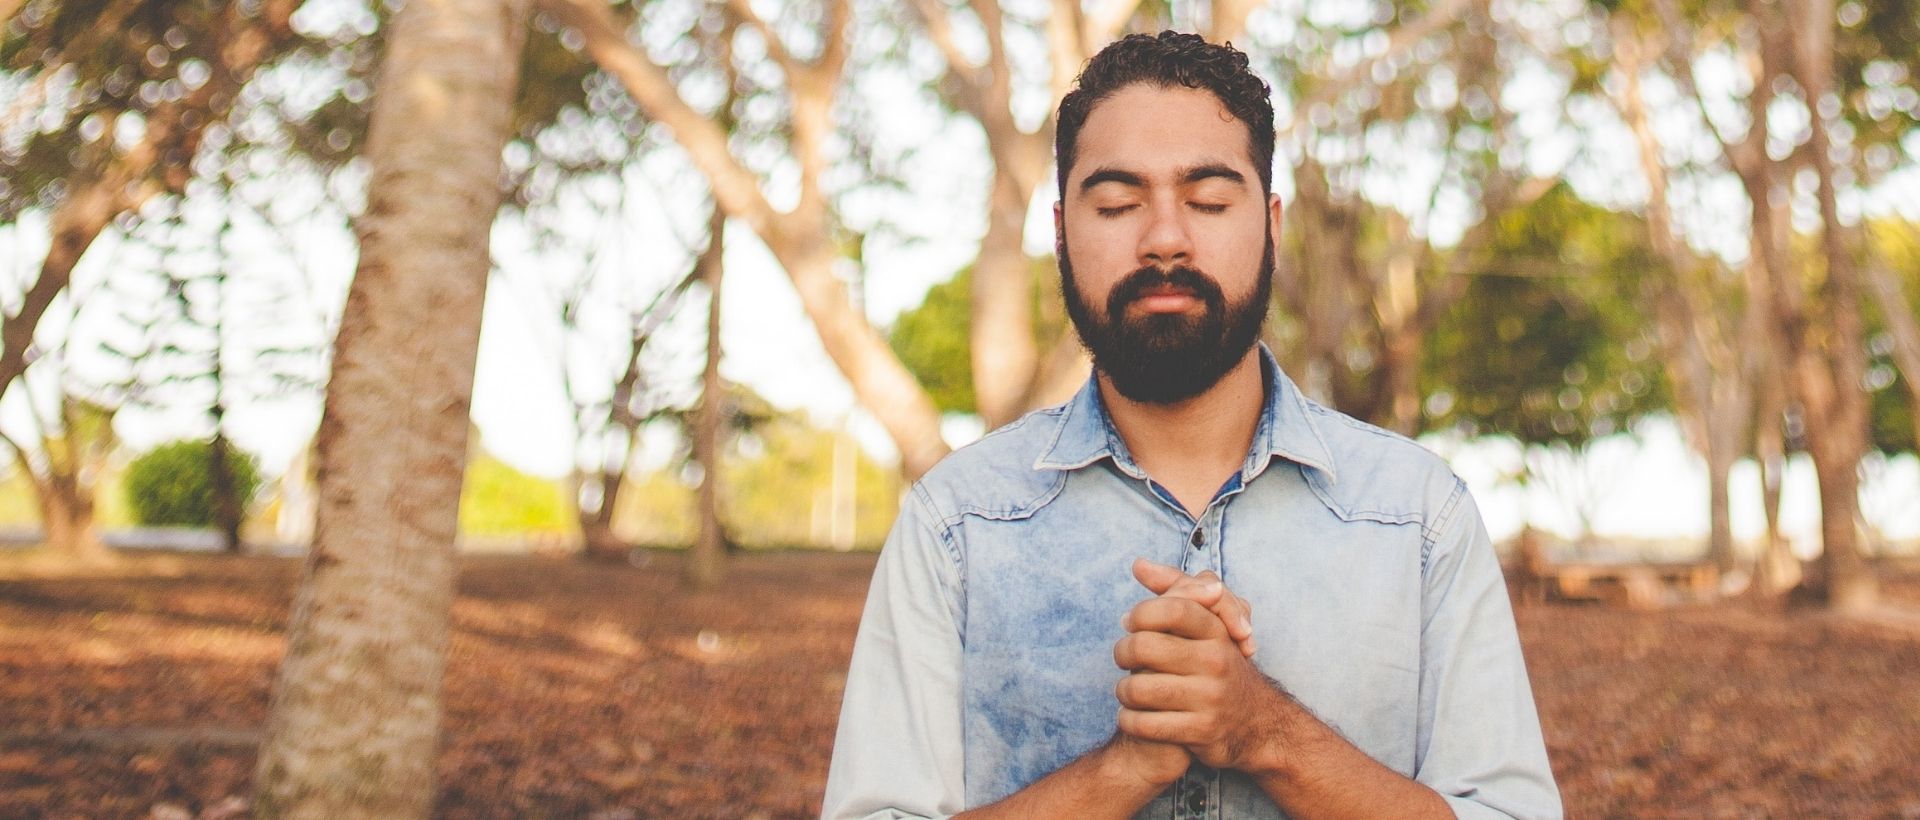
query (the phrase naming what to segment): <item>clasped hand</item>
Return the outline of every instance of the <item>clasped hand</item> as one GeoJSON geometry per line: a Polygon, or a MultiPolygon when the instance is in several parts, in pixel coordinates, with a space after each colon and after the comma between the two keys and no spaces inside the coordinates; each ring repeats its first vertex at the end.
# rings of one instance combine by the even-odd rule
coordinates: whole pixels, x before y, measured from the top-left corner
{"type": "Polygon", "coordinates": [[[1114,646],[1115,663],[1130,673],[1115,688],[1121,707],[1115,746],[1128,753],[1136,772],[1155,782],[1171,782],[1185,772],[1191,757],[1213,768],[1250,770],[1258,761],[1264,740],[1271,739],[1272,700],[1280,696],[1250,661],[1256,648],[1248,603],[1228,591],[1212,571],[1190,576],[1172,567],[1136,559],[1132,574],[1157,596],[1135,606],[1123,619],[1128,634],[1114,646]]]}

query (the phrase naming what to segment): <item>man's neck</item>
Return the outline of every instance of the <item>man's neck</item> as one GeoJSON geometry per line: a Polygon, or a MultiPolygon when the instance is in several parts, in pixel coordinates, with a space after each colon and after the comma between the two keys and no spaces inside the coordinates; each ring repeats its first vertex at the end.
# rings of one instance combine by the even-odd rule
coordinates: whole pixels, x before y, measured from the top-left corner
{"type": "Polygon", "coordinates": [[[1119,394],[1104,375],[1099,377],[1100,394],[1110,419],[1137,465],[1175,496],[1191,514],[1198,516],[1207,506],[1216,490],[1244,463],[1265,404],[1263,362],[1257,346],[1214,385],[1197,396],[1175,404],[1135,402],[1119,394]]]}

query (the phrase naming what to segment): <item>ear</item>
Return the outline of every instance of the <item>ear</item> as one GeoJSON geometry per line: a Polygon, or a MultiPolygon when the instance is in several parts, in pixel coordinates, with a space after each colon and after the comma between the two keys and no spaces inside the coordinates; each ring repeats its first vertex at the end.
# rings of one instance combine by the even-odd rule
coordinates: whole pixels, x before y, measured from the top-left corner
{"type": "Polygon", "coordinates": [[[1280,197],[1277,193],[1269,194],[1269,201],[1268,206],[1271,231],[1276,245],[1281,241],[1284,210],[1280,197]]]}
{"type": "Polygon", "coordinates": [[[1056,237],[1056,244],[1064,243],[1063,202],[1057,200],[1052,207],[1052,214],[1056,237]]]}

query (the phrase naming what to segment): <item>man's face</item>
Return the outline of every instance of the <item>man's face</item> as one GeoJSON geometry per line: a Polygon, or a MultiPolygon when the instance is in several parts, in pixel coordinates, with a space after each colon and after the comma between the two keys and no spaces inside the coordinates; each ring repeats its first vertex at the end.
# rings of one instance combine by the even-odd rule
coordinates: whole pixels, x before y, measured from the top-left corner
{"type": "Polygon", "coordinates": [[[1136,401],[1171,405],[1202,393],[1243,359],[1260,334],[1271,290],[1274,233],[1280,217],[1279,200],[1263,194],[1249,151],[1246,127],[1205,90],[1137,84],[1122,89],[1095,106],[1077,137],[1077,156],[1055,217],[1067,310],[1098,368],[1121,395],[1136,401]]]}

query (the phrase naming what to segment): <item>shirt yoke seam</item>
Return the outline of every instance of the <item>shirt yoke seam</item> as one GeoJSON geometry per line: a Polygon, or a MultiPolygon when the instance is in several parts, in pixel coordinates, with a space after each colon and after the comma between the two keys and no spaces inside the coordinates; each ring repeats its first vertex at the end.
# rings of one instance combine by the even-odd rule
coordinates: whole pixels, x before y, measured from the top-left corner
{"type": "Polygon", "coordinates": [[[1424,578],[1430,564],[1431,555],[1440,535],[1451,527],[1454,517],[1466,495],[1466,484],[1457,476],[1453,476],[1454,486],[1438,515],[1433,518],[1431,527],[1423,526],[1423,543],[1421,555],[1421,570],[1424,578]]]}

